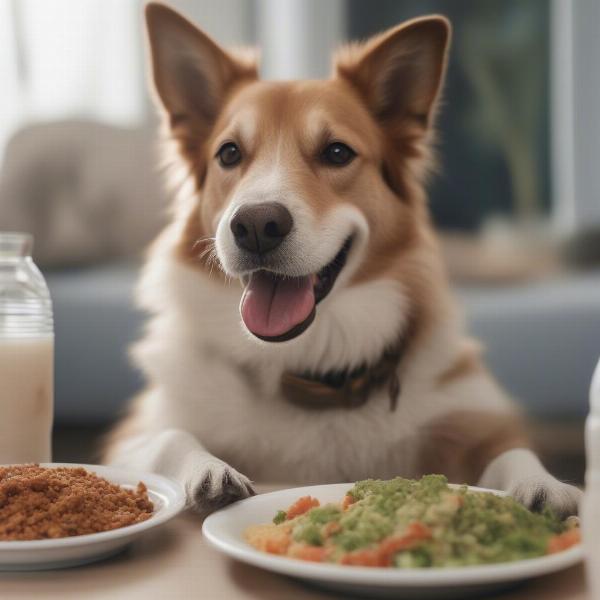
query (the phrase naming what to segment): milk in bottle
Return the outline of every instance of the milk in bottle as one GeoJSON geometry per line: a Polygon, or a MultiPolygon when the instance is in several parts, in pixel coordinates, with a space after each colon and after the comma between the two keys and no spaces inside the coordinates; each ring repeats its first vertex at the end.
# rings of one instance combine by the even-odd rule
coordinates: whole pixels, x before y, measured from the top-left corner
{"type": "Polygon", "coordinates": [[[53,366],[54,344],[53,322],[51,301],[46,283],[31,257],[32,239],[28,234],[0,232],[0,464],[34,462],[49,462],[51,458],[51,435],[53,416],[53,366]]]}

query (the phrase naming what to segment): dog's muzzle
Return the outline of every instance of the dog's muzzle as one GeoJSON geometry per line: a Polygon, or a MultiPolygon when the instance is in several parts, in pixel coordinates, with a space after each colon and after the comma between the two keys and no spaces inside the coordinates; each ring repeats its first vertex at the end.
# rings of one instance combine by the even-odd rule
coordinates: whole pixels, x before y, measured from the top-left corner
{"type": "Polygon", "coordinates": [[[274,272],[267,269],[256,269],[243,279],[246,285],[240,304],[240,311],[244,324],[253,335],[266,341],[285,341],[296,337],[305,331],[313,322],[316,312],[316,305],[328,295],[345,263],[352,244],[352,237],[349,237],[333,259],[316,273],[300,276],[291,276],[274,272]]]}

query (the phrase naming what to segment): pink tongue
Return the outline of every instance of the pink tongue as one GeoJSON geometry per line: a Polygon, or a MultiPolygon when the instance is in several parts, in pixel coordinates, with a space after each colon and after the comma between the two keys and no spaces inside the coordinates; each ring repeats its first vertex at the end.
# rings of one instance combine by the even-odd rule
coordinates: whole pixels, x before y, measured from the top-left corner
{"type": "Polygon", "coordinates": [[[306,320],[314,308],[315,302],[313,287],[313,278],[309,276],[284,279],[266,271],[258,271],[252,274],[243,295],[240,308],[242,318],[246,326],[253,334],[263,337],[274,337],[283,335],[306,320]]]}

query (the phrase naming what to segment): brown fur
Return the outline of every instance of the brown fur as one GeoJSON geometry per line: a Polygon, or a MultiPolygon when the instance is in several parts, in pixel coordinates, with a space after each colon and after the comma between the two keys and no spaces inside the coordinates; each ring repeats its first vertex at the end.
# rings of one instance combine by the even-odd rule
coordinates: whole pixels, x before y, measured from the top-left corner
{"type": "Polygon", "coordinates": [[[524,423],[519,414],[466,411],[452,413],[437,421],[429,424],[421,430],[420,436],[423,441],[420,454],[420,472],[424,474],[431,473],[444,473],[450,481],[476,484],[487,465],[495,458],[505,451],[515,448],[529,448],[530,444],[524,423]]]}
{"type": "MultiPolygon", "coordinates": [[[[181,120],[179,113],[181,103],[171,97],[172,75],[159,67],[157,40],[150,34],[156,88],[165,108],[166,122],[174,138],[196,141],[179,146],[181,157],[193,176],[199,200],[198,206],[189,212],[175,252],[182,261],[207,273],[214,273],[211,248],[218,214],[228,205],[232,193],[258,170],[280,158],[286,167],[287,183],[309,206],[317,219],[341,203],[355,204],[365,216],[372,231],[366,255],[350,284],[358,284],[383,278],[400,281],[411,305],[410,332],[406,353],[436,320],[446,318],[445,307],[449,306],[445,273],[427,210],[423,181],[433,164],[431,145],[434,135],[433,124],[444,76],[450,25],[442,16],[411,20],[363,44],[351,44],[335,54],[333,78],[323,81],[279,82],[258,82],[256,65],[246,58],[240,63],[235,56],[215,48],[215,43],[188,22],[168,15],[179,35],[192,36],[199,51],[213,57],[206,77],[221,91],[219,111],[212,120],[201,110],[181,120]],[[316,157],[330,139],[341,139],[357,151],[355,162],[342,169],[323,168],[316,157]],[[245,157],[238,168],[224,171],[213,158],[222,142],[235,139],[245,157]],[[248,112],[252,115],[254,134],[251,139],[241,139],[248,112]],[[390,103],[392,92],[403,101],[390,103]]],[[[193,92],[179,92],[180,98],[195,97],[193,92]]]]}
{"type": "MultiPolygon", "coordinates": [[[[232,192],[254,168],[272,162],[274,149],[283,140],[284,164],[293,166],[294,175],[289,185],[297,190],[318,218],[340,202],[353,202],[364,212],[374,232],[366,261],[353,280],[357,283],[386,275],[401,279],[404,275],[398,267],[404,253],[433,243],[421,182],[431,162],[430,144],[433,118],[445,67],[448,25],[444,18],[414,19],[362,45],[352,45],[337,53],[334,78],[324,81],[290,82],[258,82],[256,65],[246,57],[242,59],[224,51],[186,20],[159,6],[152,5],[147,9],[156,89],[166,111],[166,121],[172,137],[178,140],[180,153],[194,177],[200,198],[200,209],[189,216],[177,253],[186,263],[207,268],[207,260],[197,260],[210,243],[207,239],[214,235],[214,218],[226,205],[232,192]],[[212,118],[193,90],[175,93],[176,83],[169,80],[173,71],[161,68],[159,38],[151,33],[158,20],[167,21],[174,34],[192,38],[199,51],[212,57],[213,62],[206,79],[211,82],[220,110],[212,118]],[[225,172],[216,165],[213,157],[222,140],[239,138],[236,113],[249,108],[254,109],[256,135],[251,147],[241,147],[246,157],[235,173],[225,172]],[[315,158],[331,130],[358,151],[361,164],[338,170],[320,168],[315,158]],[[385,85],[387,63],[398,63],[397,53],[405,57],[392,84],[416,91],[405,95],[408,103],[393,110],[386,106],[388,91],[385,85]],[[322,122],[318,131],[308,134],[315,110],[322,122]],[[417,73],[411,66],[416,56],[422,69],[417,73]],[[379,69],[381,77],[372,76],[379,69]]],[[[429,257],[420,256],[418,260],[437,261],[434,247],[429,257]]],[[[185,91],[189,84],[179,86],[185,91]]]]}
{"type": "Polygon", "coordinates": [[[246,56],[237,57],[225,51],[208,36],[199,30],[189,21],[169,8],[159,4],[149,4],[146,9],[149,48],[152,56],[153,78],[156,93],[166,109],[167,120],[173,137],[178,143],[180,152],[193,167],[194,174],[201,182],[205,166],[203,148],[208,137],[213,120],[218,114],[223,101],[241,85],[257,78],[256,64],[246,56]],[[209,55],[212,65],[212,72],[201,75],[184,56],[176,57],[179,40],[186,40],[199,54],[209,55]],[[168,59],[171,63],[163,64],[168,59]]]}
{"type": "MultiPolygon", "coordinates": [[[[189,22],[164,8],[151,5],[148,10],[150,48],[152,52],[156,90],[165,109],[165,122],[172,138],[178,143],[179,154],[192,176],[200,202],[181,217],[185,224],[175,254],[185,263],[207,273],[212,270],[211,247],[219,214],[228,204],[233,193],[257,172],[280,159],[286,170],[286,185],[305,201],[317,220],[341,203],[353,203],[364,215],[371,230],[366,256],[352,279],[351,285],[383,278],[400,281],[411,307],[407,355],[429,326],[446,317],[445,307],[450,306],[444,270],[427,210],[423,181],[432,164],[433,123],[446,64],[449,26],[443,16],[410,21],[362,44],[349,46],[337,53],[333,78],[324,81],[258,82],[256,64],[224,51],[189,22]],[[178,79],[178,61],[171,51],[171,64],[165,64],[164,39],[170,35],[188,39],[187,44],[203,55],[203,74],[192,73],[188,64],[185,79],[178,79]],[[357,156],[349,166],[339,169],[323,166],[317,156],[331,139],[344,141],[356,150],[357,156]],[[234,169],[222,169],[214,157],[222,142],[233,139],[241,148],[244,160],[234,169]],[[254,134],[247,140],[243,135],[250,112],[254,134]],[[192,86],[196,84],[206,91],[206,99],[192,86]],[[161,37],[153,34],[160,19],[161,37]]],[[[459,357],[456,365],[441,377],[441,383],[468,373],[471,359],[459,357]]]]}
{"type": "MultiPolygon", "coordinates": [[[[325,338],[320,361],[328,370],[353,366],[341,363],[376,358],[379,340],[395,326],[408,337],[398,374],[405,377],[406,422],[403,433],[390,418],[381,429],[371,428],[368,414],[331,423],[332,444],[340,443],[335,460],[322,460],[319,427],[304,429],[316,444],[297,438],[310,460],[301,460],[300,445],[291,446],[288,431],[293,435],[293,420],[278,419],[274,403],[273,416],[233,409],[260,397],[251,380],[257,371],[276,401],[284,399],[275,391],[286,370],[305,360],[290,347],[289,359],[269,370],[269,357],[261,348],[247,345],[243,329],[234,329],[236,314],[226,324],[235,346],[215,363],[225,368],[212,383],[227,387],[237,360],[250,377],[226,403],[200,389],[214,373],[200,358],[169,374],[162,370],[163,355],[135,355],[149,377],[151,399],[142,393],[129,417],[114,434],[112,447],[141,431],[146,434],[135,450],[122,445],[117,462],[161,470],[182,480],[195,507],[205,511],[251,493],[250,475],[271,477],[288,476],[294,463],[302,481],[333,480],[343,472],[358,473],[365,467],[387,473],[387,449],[402,441],[411,447],[397,467],[411,473],[443,472],[451,480],[475,483],[483,472],[485,485],[511,490],[530,506],[543,491],[559,510],[574,510],[578,495],[552,479],[529,452],[514,453],[489,465],[506,450],[529,446],[522,421],[482,368],[476,352],[460,346],[461,331],[426,205],[424,181],[432,166],[433,127],[447,59],[449,25],[441,16],[413,20],[339,54],[333,76],[327,81],[259,82],[255,65],[223,50],[183,18],[164,6],[149,5],[147,10],[154,79],[171,138],[177,142],[178,164],[187,170],[195,192],[180,195],[172,224],[156,246],[147,272],[148,282],[166,266],[157,253],[173,251],[182,264],[196,267],[198,300],[204,292],[222,297],[224,311],[236,311],[237,294],[203,285],[201,278],[214,266],[209,255],[218,228],[218,248],[223,267],[232,277],[245,275],[228,229],[234,212],[243,204],[261,201],[269,191],[268,201],[286,201],[299,218],[297,232],[307,238],[290,242],[290,264],[300,276],[319,272],[353,228],[358,240],[347,257],[355,270],[343,286],[383,280],[382,304],[371,334],[370,344],[350,345],[362,321],[339,323],[340,337],[325,338]],[[332,141],[345,143],[356,151],[355,159],[340,167],[324,160],[324,151],[332,141]],[[219,164],[219,148],[230,141],[238,145],[242,160],[234,165],[219,164]],[[360,423],[366,424],[364,438],[349,455],[342,444],[360,423]],[[532,477],[512,479],[513,462],[523,460],[532,477]],[[342,204],[356,206],[362,218],[347,214],[329,215],[342,204]],[[264,438],[262,448],[242,433],[242,428],[264,438]],[[173,425],[163,440],[152,434],[173,425]],[[309,249],[317,249],[305,261],[297,260],[309,249]],[[272,462],[271,441],[281,460],[272,462]],[[198,405],[186,395],[197,390],[198,405]],[[183,455],[194,458],[182,466],[183,455]],[[376,456],[380,442],[385,454],[376,456]]],[[[206,354],[224,342],[221,330],[210,322],[214,316],[229,317],[208,307],[192,337],[179,347],[187,332],[186,323],[167,323],[174,329],[152,331],[139,346],[156,344],[174,355],[202,346],[206,354]]],[[[172,264],[174,278],[165,285],[186,282],[180,292],[193,299],[188,273],[172,264]]],[[[164,310],[164,296],[156,295],[156,310],[164,310]]],[[[153,307],[152,285],[143,301],[153,307]]],[[[195,316],[182,312],[193,328],[195,316]]]]}
{"type": "Polygon", "coordinates": [[[472,344],[463,350],[462,354],[459,355],[451,366],[438,377],[438,384],[440,387],[453,382],[472,375],[484,370],[480,357],[480,352],[478,347],[472,344]]]}
{"type": "MultiPolygon", "coordinates": [[[[227,205],[230,195],[253,169],[271,163],[279,135],[283,137],[286,166],[295,165],[288,185],[298,191],[318,218],[343,201],[353,203],[363,212],[373,232],[365,259],[353,278],[353,285],[386,277],[401,281],[413,307],[414,336],[419,329],[416,323],[429,321],[448,303],[444,296],[445,274],[425,205],[425,197],[420,180],[421,168],[408,168],[406,156],[395,156],[397,167],[396,181],[402,181],[402,198],[388,185],[382,175],[382,163],[386,150],[384,131],[373,120],[356,91],[345,80],[336,79],[322,82],[280,83],[253,83],[241,88],[225,107],[206,146],[212,153],[220,140],[231,138],[236,126],[230,122],[241,108],[253,107],[257,116],[254,148],[246,150],[245,163],[238,173],[223,172],[217,165],[209,164],[203,187],[199,190],[200,208],[189,215],[182,239],[178,245],[179,256],[188,264],[212,271],[212,265],[198,259],[202,252],[210,254],[210,241],[205,240],[215,233],[212,224],[221,210],[227,205]],[[305,133],[315,97],[319,99],[319,110],[336,129],[348,130],[353,137],[345,139],[358,150],[362,164],[348,166],[348,172],[324,172],[314,161],[324,129],[312,139],[305,133]],[[423,279],[423,264],[428,264],[427,279],[423,279]]],[[[429,160],[429,155],[422,154],[422,161],[429,160]]]]}

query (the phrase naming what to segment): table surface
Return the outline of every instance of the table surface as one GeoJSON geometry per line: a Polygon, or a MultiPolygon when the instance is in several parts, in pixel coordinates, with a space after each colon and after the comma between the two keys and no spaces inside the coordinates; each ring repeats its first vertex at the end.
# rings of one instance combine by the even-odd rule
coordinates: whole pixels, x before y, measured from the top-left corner
{"type": "MultiPolygon", "coordinates": [[[[23,573],[0,573],[0,596],[1,600],[56,599],[75,599],[146,600],[150,599],[255,600],[331,600],[344,597],[310,588],[297,581],[237,562],[222,555],[207,545],[201,535],[201,519],[188,511],[164,526],[146,534],[138,540],[125,552],[108,560],[85,566],[64,570],[23,573]]],[[[586,595],[583,567],[579,565],[559,573],[533,580],[513,591],[493,597],[499,600],[592,600],[586,595]]],[[[259,492],[271,491],[284,486],[258,486],[259,492]]]]}

